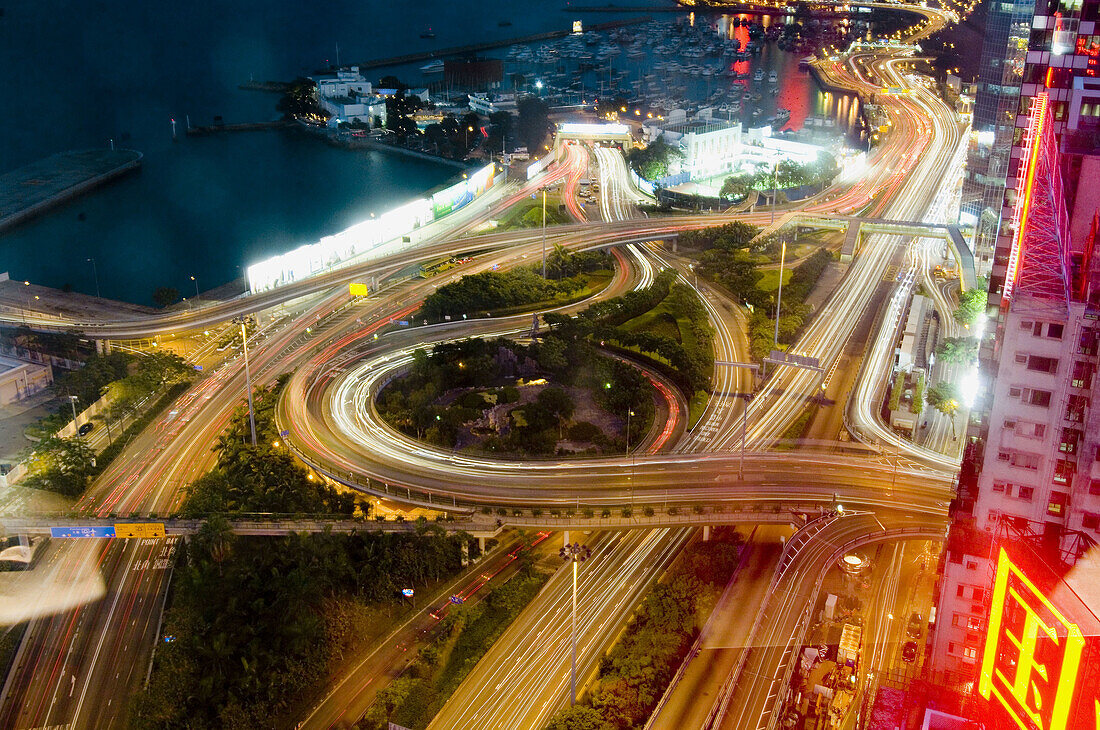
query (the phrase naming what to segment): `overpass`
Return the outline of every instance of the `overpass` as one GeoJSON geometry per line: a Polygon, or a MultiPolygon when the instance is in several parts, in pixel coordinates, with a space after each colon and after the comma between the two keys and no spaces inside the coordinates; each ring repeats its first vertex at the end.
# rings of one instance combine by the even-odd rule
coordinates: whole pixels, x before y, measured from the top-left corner
{"type": "Polygon", "coordinates": [[[960,281],[964,290],[976,287],[976,273],[973,254],[956,225],[832,214],[826,215],[791,210],[763,229],[752,241],[757,241],[774,234],[787,225],[805,226],[845,232],[846,236],[841,249],[841,262],[850,262],[858,250],[860,240],[863,235],[877,234],[944,239],[954,258],[960,272],[960,281]]]}

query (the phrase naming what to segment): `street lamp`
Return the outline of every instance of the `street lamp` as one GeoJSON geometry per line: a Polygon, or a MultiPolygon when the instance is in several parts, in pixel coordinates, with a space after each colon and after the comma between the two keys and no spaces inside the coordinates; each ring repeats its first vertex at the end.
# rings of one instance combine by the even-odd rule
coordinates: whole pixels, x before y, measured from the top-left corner
{"type": "Polygon", "coordinates": [[[249,413],[249,417],[251,436],[251,442],[253,447],[257,447],[257,439],[255,423],[248,354],[247,345],[247,336],[246,325],[254,323],[251,317],[238,317],[231,321],[240,325],[241,331],[245,373],[246,375],[246,393],[249,413]]]}
{"type": "Polygon", "coordinates": [[[75,395],[67,395],[66,397],[69,401],[72,408],[74,431],[76,428],[77,412],[75,408],[75,403],[79,398],[75,395]]]}
{"type": "Polygon", "coordinates": [[[197,299],[199,296],[199,291],[197,282],[197,278],[192,274],[189,279],[194,283],[195,289],[195,298],[197,299]]]}
{"type": "Polygon", "coordinates": [[[97,298],[101,297],[97,268],[95,258],[87,258],[86,261],[91,263],[93,268],[94,280],[95,278],[96,294],[97,298]]]}
{"type": "Polygon", "coordinates": [[[572,647],[571,670],[571,684],[570,705],[574,707],[576,699],[576,674],[577,640],[576,616],[577,612],[577,584],[578,564],[585,561],[591,555],[591,551],[588,547],[578,543],[564,545],[560,550],[559,554],[563,560],[572,564],[572,647]]]}
{"type": "Polygon", "coordinates": [[[543,186],[541,189],[542,195],[542,277],[545,281],[547,275],[546,272],[546,203],[547,187],[543,186]]]}
{"type": "Polygon", "coordinates": [[[782,242],[779,276],[775,322],[774,344],[776,349],[778,349],[778,335],[781,300],[783,280],[784,276],[785,254],[785,239],[782,242]]]}

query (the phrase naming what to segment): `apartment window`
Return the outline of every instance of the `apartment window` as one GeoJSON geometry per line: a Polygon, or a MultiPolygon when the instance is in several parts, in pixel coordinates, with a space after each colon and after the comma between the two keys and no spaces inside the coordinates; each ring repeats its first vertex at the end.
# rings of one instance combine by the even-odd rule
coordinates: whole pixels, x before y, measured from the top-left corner
{"type": "Polygon", "coordinates": [[[1081,423],[1084,419],[1084,414],[1088,404],[1088,397],[1077,395],[1071,395],[1068,400],[1064,416],[1064,420],[1075,423],[1081,423]]]}
{"type": "Polygon", "coordinates": [[[1015,362],[1019,364],[1024,364],[1028,362],[1028,357],[1026,353],[1017,353],[1015,356],[1015,362]]]}
{"type": "Polygon", "coordinates": [[[1089,513],[1085,512],[1083,516],[1082,521],[1082,528],[1096,531],[1100,525],[1100,515],[1093,513],[1089,513]]]}
{"type": "Polygon", "coordinates": [[[1019,325],[1021,330],[1030,330],[1033,328],[1034,322],[1030,320],[1022,320],[1019,325]]]}
{"type": "Polygon", "coordinates": [[[1020,397],[1022,393],[1022,389],[1018,387],[1010,387],[1009,392],[1009,397],[1020,397]]]}
{"type": "Polygon", "coordinates": [[[1089,491],[1090,495],[1100,495],[1100,479],[1092,479],[1090,482],[1089,491]]]}
{"type": "Polygon", "coordinates": [[[967,570],[977,570],[978,564],[976,561],[967,561],[966,566],[967,570]]]}
{"type": "Polygon", "coordinates": [[[1003,482],[994,482],[992,486],[992,492],[1006,492],[1006,484],[1003,482]]]}
{"type": "Polygon", "coordinates": [[[1018,492],[1018,498],[1022,500],[1030,501],[1033,497],[1034,492],[1034,488],[1030,487],[1020,486],[1018,492]]]}
{"type": "Polygon", "coordinates": [[[1055,491],[1052,491],[1048,505],[1048,515],[1062,517],[1065,513],[1065,509],[1068,503],[1068,493],[1055,491]]]}
{"type": "Polygon", "coordinates": [[[1053,374],[1057,372],[1058,364],[1058,360],[1055,358],[1033,355],[1027,356],[1027,369],[1030,371],[1048,373],[1053,374]]]}
{"type": "Polygon", "coordinates": [[[1072,428],[1063,428],[1061,432],[1061,437],[1059,445],[1059,449],[1062,453],[1071,454],[1077,453],[1080,442],[1083,435],[1082,431],[1072,428]]]}
{"type": "Polygon", "coordinates": [[[1031,470],[1037,470],[1041,462],[1041,457],[1037,454],[1025,452],[1011,452],[1010,465],[1020,468],[1031,470]]]}
{"type": "Polygon", "coordinates": [[[962,597],[964,596],[965,586],[961,585],[960,584],[957,588],[957,597],[962,597]]]}
{"type": "Polygon", "coordinates": [[[1015,430],[1017,424],[1016,420],[1009,419],[1005,419],[1003,423],[1003,428],[1007,430],[1015,430]]]}
{"type": "Polygon", "coordinates": [[[1061,339],[1064,331],[1064,325],[1057,323],[1049,323],[1047,326],[1047,338],[1061,339]]]}
{"type": "Polygon", "coordinates": [[[962,652],[964,656],[968,659],[976,659],[977,653],[977,649],[974,647],[964,647],[962,652]]]}
{"type": "Polygon", "coordinates": [[[1042,330],[1043,322],[1034,322],[1033,331],[1034,336],[1038,337],[1042,335],[1042,330]]]}
{"type": "Polygon", "coordinates": [[[1085,389],[1090,389],[1093,372],[1093,368],[1091,364],[1086,361],[1075,361],[1071,379],[1071,387],[1085,389]]]}
{"type": "Polygon", "coordinates": [[[984,589],[979,587],[974,587],[972,590],[972,599],[975,601],[982,601],[984,597],[984,589]]]}
{"type": "Polygon", "coordinates": [[[1055,464],[1055,468],[1053,478],[1054,483],[1061,485],[1068,485],[1072,480],[1075,470],[1075,464],[1065,459],[1058,459],[1055,464]]]}
{"type": "Polygon", "coordinates": [[[980,618],[971,616],[972,617],[967,617],[967,622],[966,626],[969,631],[982,631],[982,621],[980,618]]]}
{"type": "Polygon", "coordinates": [[[1049,407],[1051,400],[1051,392],[1040,390],[1029,390],[1027,397],[1027,401],[1030,405],[1042,407],[1049,407]]]}

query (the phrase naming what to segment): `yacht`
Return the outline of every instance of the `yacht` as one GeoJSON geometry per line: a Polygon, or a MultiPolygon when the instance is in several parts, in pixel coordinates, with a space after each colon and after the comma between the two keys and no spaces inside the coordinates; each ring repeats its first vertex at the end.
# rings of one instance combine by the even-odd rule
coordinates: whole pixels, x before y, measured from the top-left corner
{"type": "Polygon", "coordinates": [[[757,70],[753,76],[753,81],[758,82],[762,81],[764,77],[764,72],[761,70],[757,70]]]}
{"type": "Polygon", "coordinates": [[[420,71],[426,74],[442,73],[444,69],[444,62],[441,58],[430,62],[424,65],[420,66],[420,71]]]}
{"type": "Polygon", "coordinates": [[[774,70],[770,72],[768,79],[770,83],[774,84],[778,82],[778,73],[774,70]]]}

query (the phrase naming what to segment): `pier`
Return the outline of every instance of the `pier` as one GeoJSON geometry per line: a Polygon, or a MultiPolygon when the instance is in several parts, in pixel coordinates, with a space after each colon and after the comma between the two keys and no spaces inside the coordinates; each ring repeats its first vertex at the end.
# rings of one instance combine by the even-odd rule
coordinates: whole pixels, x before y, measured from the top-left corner
{"type": "Polygon", "coordinates": [[[295,122],[286,120],[277,120],[279,121],[229,124],[218,124],[203,126],[191,126],[186,129],[187,136],[201,136],[229,132],[257,131],[286,128],[293,126],[295,122]]]}
{"type": "Polygon", "coordinates": [[[95,149],[60,153],[28,165],[0,176],[0,232],[140,167],[143,154],[133,150],[95,149]]]}
{"type": "MultiPolygon", "coordinates": [[[[568,29],[563,29],[503,40],[464,45],[431,51],[421,52],[361,62],[357,64],[361,70],[394,66],[447,57],[474,54],[482,51],[509,46],[543,41],[566,37],[573,32],[568,29]]],[[[599,31],[645,23],[652,19],[648,16],[628,20],[612,21],[589,26],[585,31],[599,31]]]]}

